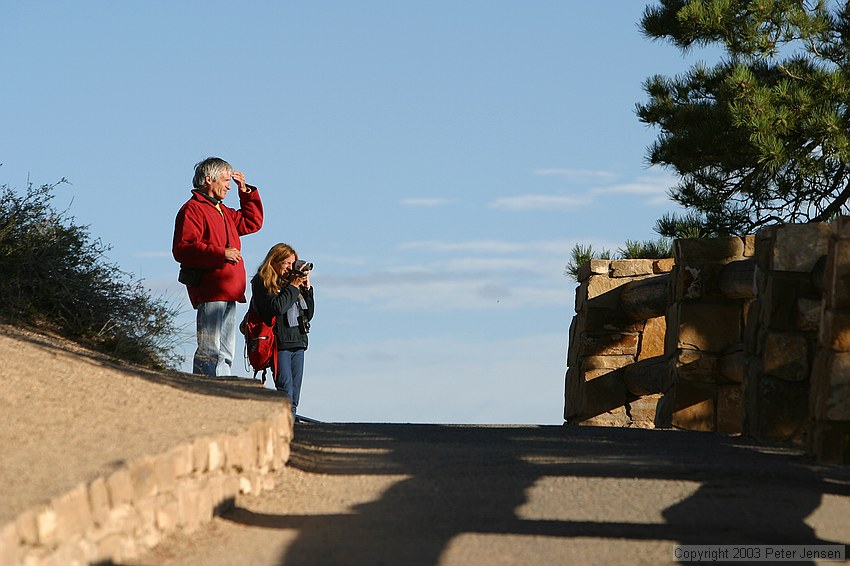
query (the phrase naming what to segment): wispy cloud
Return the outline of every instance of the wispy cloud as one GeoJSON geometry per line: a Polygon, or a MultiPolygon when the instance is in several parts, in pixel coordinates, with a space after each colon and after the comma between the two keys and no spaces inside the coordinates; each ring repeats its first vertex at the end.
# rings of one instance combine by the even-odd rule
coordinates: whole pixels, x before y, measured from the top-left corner
{"type": "Polygon", "coordinates": [[[572,209],[592,202],[592,200],[588,195],[576,196],[542,195],[537,194],[515,196],[500,198],[490,204],[490,208],[513,211],[538,210],[559,210],[572,209]]]}
{"type": "Polygon", "coordinates": [[[541,168],[534,171],[534,175],[543,176],[554,176],[561,177],[576,182],[597,182],[602,181],[609,182],[619,177],[619,175],[610,171],[566,168],[541,168]]]}
{"type": "Polygon", "coordinates": [[[441,198],[412,198],[404,199],[400,202],[403,206],[424,207],[436,207],[443,206],[457,202],[453,199],[441,198]]]}

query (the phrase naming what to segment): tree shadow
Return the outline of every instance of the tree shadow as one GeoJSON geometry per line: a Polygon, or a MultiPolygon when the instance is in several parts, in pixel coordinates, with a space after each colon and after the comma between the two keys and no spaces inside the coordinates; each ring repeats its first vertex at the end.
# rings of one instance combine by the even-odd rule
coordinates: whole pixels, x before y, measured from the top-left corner
{"type": "MultiPolygon", "coordinates": [[[[850,496],[850,470],[815,466],[790,449],[774,449],[715,434],[675,431],[559,426],[476,427],[432,425],[312,424],[298,426],[289,465],[302,471],[343,476],[389,474],[407,477],[393,484],[377,500],[355,506],[348,514],[285,515],[255,513],[238,507],[224,517],[229,521],[261,527],[298,530],[297,538],[279,561],[286,564],[437,564],[453,539],[462,534],[518,535],[536,537],[623,539],[634,541],[669,541],[673,544],[846,544],[820,539],[804,521],[820,504],[823,492],[850,496]],[[663,522],[619,521],[521,517],[516,511],[528,501],[529,490],[539,479],[549,477],[618,480],[686,480],[700,485],[692,495],[662,510],[663,522]]],[[[575,505],[588,504],[577,498],[575,505]]],[[[652,495],[635,493],[638,498],[652,495]]]]}

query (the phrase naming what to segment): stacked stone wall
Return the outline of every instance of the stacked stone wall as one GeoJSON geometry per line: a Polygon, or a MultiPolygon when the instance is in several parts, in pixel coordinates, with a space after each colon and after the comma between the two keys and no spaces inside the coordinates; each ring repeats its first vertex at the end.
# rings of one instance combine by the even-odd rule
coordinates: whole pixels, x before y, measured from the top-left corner
{"type": "Polygon", "coordinates": [[[819,259],[826,254],[831,228],[828,223],[774,225],[756,233],[756,278],[757,294],[747,332],[747,358],[745,384],[745,434],[761,440],[777,440],[803,444],[809,424],[809,394],[811,386],[810,376],[817,346],[817,337],[821,319],[822,299],[822,280],[819,259]]]}
{"type": "Polygon", "coordinates": [[[88,564],[116,564],[131,560],[160,542],[165,535],[176,530],[192,532],[220,512],[232,506],[238,494],[257,494],[274,487],[274,473],[285,465],[289,458],[293,427],[291,411],[288,405],[274,417],[257,421],[241,432],[202,437],[161,454],[154,454],[134,460],[21,514],[14,520],[0,527],[0,566],[88,564]]]}
{"type": "Polygon", "coordinates": [[[810,415],[811,419],[807,442],[809,452],[825,463],[850,464],[850,217],[843,217],[834,222],[828,238],[824,273],[821,286],[824,292],[822,312],[811,379],[810,415]]]}
{"type": "Polygon", "coordinates": [[[658,313],[625,312],[621,305],[622,292],[638,281],[651,289],[658,284],[666,287],[669,272],[672,267],[672,259],[660,260],[593,260],[580,268],[576,296],[575,315],[570,326],[565,397],[565,421],[576,424],[649,427],[653,426],[656,401],[652,391],[640,391],[638,385],[630,388],[628,376],[622,370],[633,367],[636,363],[650,363],[662,355],[665,326],[662,308],[658,313]]]}
{"type": "Polygon", "coordinates": [[[751,259],[755,253],[753,236],[724,238],[682,239],[674,241],[675,266],[671,274],[665,353],[669,366],[669,384],[659,405],[656,426],[732,433],[740,432],[742,419],[742,391],[744,356],[744,334],[753,294],[751,259]]]}

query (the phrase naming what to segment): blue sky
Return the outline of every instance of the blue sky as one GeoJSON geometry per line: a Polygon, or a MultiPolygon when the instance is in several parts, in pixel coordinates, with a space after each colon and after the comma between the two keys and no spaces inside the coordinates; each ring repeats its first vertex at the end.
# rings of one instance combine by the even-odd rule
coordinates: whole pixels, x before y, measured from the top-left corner
{"type": "MultiPolygon", "coordinates": [[[[66,179],[53,202],[113,248],[108,259],[144,280],[153,293],[183,303],[181,321],[189,326],[182,352],[191,357],[193,316],[170,253],[174,216],[189,194],[194,163],[212,154],[228,160],[260,189],[267,215],[262,232],[242,239],[249,277],[272,244],[286,241],[315,264],[316,316],[313,324],[300,412],[327,421],[561,424],[562,420],[565,354],[576,285],[562,274],[575,242],[616,250],[628,239],[651,239],[654,220],[673,207],[665,192],[674,182],[666,171],[646,168],[646,148],[658,134],[637,121],[634,104],[647,100],[641,83],[652,74],[677,75],[691,63],[672,47],[643,39],[637,28],[644,2],[615,0],[602,3],[531,0],[383,0],[114,2],[96,1],[59,2],[10,0],[0,6],[0,47],[4,85],[0,107],[0,183],[19,188],[66,179]]],[[[237,374],[249,375],[239,360],[237,374]]],[[[239,203],[233,191],[226,204],[239,203]]]]}

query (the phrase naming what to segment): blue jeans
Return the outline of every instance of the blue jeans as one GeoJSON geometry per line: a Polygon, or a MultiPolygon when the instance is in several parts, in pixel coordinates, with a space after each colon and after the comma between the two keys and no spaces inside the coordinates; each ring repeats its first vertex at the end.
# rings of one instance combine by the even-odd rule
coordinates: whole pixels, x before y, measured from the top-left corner
{"type": "Polygon", "coordinates": [[[202,302],[197,308],[197,338],[198,346],[194,356],[193,365],[193,373],[211,376],[229,376],[236,351],[236,303],[232,301],[202,302]]]}
{"type": "Polygon", "coordinates": [[[305,350],[301,349],[299,350],[284,350],[278,351],[278,374],[276,378],[276,383],[278,390],[284,391],[291,403],[294,417],[300,397],[301,386],[303,378],[304,358],[305,350]]]}

